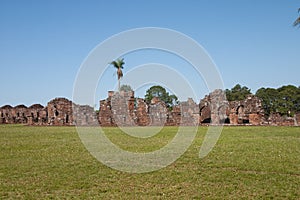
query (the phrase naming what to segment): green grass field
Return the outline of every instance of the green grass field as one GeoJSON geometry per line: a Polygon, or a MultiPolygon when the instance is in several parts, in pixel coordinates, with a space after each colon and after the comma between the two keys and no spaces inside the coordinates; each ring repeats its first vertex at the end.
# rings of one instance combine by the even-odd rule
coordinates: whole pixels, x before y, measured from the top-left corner
{"type": "MultiPolygon", "coordinates": [[[[33,127],[17,125],[0,125],[0,199],[150,199],[300,199],[300,127],[225,127],[217,144],[211,153],[203,159],[199,159],[199,150],[205,135],[207,127],[200,127],[194,142],[185,154],[172,164],[158,171],[141,174],[134,174],[122,172],[108,168],[92,157],[82,144],[74,127],[33,127]]],[[[121,133],[118,128],[106,128],[107,135],[114,143],[127,150],[145,152],[162,147],[173,137],[177,127],[165,127],[161,133],[151,138],[143,139],[137,139],[121,133]]]]}

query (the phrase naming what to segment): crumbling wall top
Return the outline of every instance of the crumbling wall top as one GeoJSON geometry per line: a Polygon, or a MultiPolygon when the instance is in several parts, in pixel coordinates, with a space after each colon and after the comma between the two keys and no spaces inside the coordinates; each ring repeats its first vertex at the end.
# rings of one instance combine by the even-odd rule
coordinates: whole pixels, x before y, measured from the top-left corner
{"type": "Polygon", "coordinates": [[[1,109],[12,109],[13,107],[9,105],[5,105],[0,108],[1,109]]]}
{"type": "Polygon", "coordinates": [[[26,109],[28,107],[23,104],[20,105],[18,105],[13,108],[18,109],[25,108],[26,109]]]}
{"type": "Polygon", "coordinates": [[[29,107],[27,108],[32,109],[42,109],[45,107],[40,104],[34,104],[29,107]]]}

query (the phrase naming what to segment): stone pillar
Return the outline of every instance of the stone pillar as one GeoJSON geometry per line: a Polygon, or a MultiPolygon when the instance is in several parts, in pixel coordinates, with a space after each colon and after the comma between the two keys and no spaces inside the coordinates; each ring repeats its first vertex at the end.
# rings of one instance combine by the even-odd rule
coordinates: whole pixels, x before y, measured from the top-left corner
{"type": "Polygon", "coordinates": [[[261,116],[258,114],[251,113],[250,115],[249,113],[249,123],[253,125],[260,125],[261,121],[261,116]]]}
{"type": "Polygon", "coordinates": [[[27,124],[29,125],[33,125],[33,120],[32,116],[27,116],[27,124]]]}
{"type": "Polygon", "coordinates": [[[231,113],[229,116],[230,122],[230,124],[235,125],[239,124],[238,123],[238,117],[235,113],[231,113]]]}

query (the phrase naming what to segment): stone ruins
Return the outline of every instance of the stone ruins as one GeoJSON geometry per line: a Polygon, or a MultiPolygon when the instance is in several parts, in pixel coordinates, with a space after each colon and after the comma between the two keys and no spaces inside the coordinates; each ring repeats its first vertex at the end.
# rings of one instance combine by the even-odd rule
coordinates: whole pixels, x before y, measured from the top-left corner
{"type": "Polygon", "coordinates": [[[134,92],[117,92],[109,91],[107,99],[101,100],[99,111],[95,111],[93,107],[86,105],[78,105],[65,98],[56,98],[47,103],[46,107],[39,104],[35,104],[29,107],[22,105],[18,105],[14,107],[7,105],[0,107],[0,124],[17,124],[40,125],[51,125],[64,126],[68,125],[91,126],[177,126],[218,125],[222,124],[227,125],[265,125],[298,126],[300,123],[300,112],[293,117],[289,117],[281,116],[276,113],[268,117],[265,116],[261,101],[257,96],[250,95],[245,99],[241,101],[234,101],[228,102],[222,90],[216,90],[203,98],[198,105],[191,97],[186,101],[172,107],[168,108],[163,101],[156,97],[152,99],[150,103],[146,103],[144,99],[134,97],[134,92]]]}

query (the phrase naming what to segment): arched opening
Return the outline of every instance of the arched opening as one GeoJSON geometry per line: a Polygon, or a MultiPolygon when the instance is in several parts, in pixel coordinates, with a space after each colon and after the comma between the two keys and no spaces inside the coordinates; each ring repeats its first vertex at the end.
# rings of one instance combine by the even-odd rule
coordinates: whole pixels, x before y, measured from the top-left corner
{"type": "Polygon", "coordinates": [[[206,116],[211,114],[210,107],[208,106],[204,106],[200,108],[199,115],[202,116],[206,116]]]}
{"type": "Polygon", "coordinates": [[[203,109],[206,107],[204,106],[200,108],[199,115],[202,116],[203,109]]]}
{"type": "Polygon", "coordinates": [[[221,125],[222,124],[229,124],[230,122],[229,118],[228,117],[228,107],[225,105],[221,105],[218,109],[218,116],[220,120],[221,125]]]}
{"type": "Polygon", "coordinates": [[[211,123],[211,118],[205,118],[205,119],[200,122],[205,124],[206,122],[207,124],[210,123],[211,123]]]}
{"type": "Polygon", "coordinates": [[[230,119],[227,117],[224,122],[226,124],[230,124],[230,119]]]}
{"type": "Polygon", "coordinates": [[[249,122],[249,118],[245,113],[244,105],[239,105],[241,106],[238,106],[236,110],[236,114],[238,115],[238,124],[248,124],[249,122]]]}
{"type": "Polygon", "coordinates": [[[212,123],[211,122],[211,113],[210,106],[204,106],[200,108],[200,113],[199,111],[200,119],[201,123],[206,124],[212,123]]]}
{"type": "Polygon", "coordinates": [[[60,114],[59,113],[56,109],[55,111],[55,115],[56,117],[60,114]]]}
{"type": "Polygon", "coordinates": [[[249,119],[244,119],[242,120],[243,124],[249,124],[249,122],[250,124],[249,119]]]}
{"type": "Polygon", "coordinates": [[[237,116],[239,114],[243,114],[244,112],[244,107],[245,106],[241,105],[237,107],[236,112],[237,116]]]}
{"type": "Polygon", "coordinates": [[[227,116],[227,118],[223,119],[220,120],[220,123],[223,124],[230,124],[230,120],[227,116]]]}

